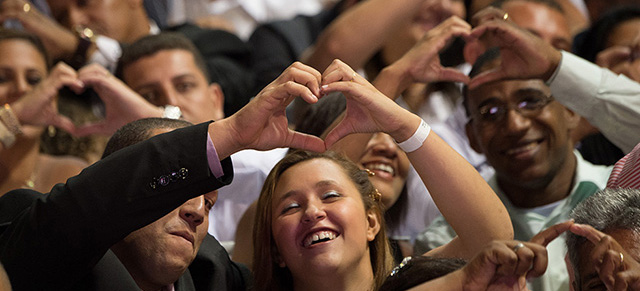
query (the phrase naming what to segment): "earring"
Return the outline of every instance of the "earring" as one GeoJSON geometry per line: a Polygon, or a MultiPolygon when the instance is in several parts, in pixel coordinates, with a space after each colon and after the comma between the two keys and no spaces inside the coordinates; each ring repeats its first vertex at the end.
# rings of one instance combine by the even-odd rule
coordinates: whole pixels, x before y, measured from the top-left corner
{"type": "Polygon", "coordinates": [[[375,173],[368,169],[365,169],[365,170],[369,177],[375,176],[375,173]]]}
{"type": "Polygon", "coordinates": [[[374,201],[379,202],[381,199],[382,194],[377,190],[379,189],[373,189],[375,190],[374,193],[370,193],[369,195],[374,201]]]}

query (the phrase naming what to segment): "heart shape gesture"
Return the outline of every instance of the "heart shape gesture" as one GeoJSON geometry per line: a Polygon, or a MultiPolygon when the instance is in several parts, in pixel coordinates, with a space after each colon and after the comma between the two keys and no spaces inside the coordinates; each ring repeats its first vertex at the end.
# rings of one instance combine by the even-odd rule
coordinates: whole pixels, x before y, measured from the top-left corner
{"type": "Polygon", "coordinates": [[[76,71],[64,63],[58,63],[51,71],[48,77],[46,78],[32,90],[11,104],[13,110],[21,123],[30,125],[43,126],[53,125],[71,133],[75,132],[76,128],[72,121],[68,118],[59,114],[56,99],[59,90],[65,86],[78,93],[84,90],[84,83],[78,79],[76,71]]]}
{"type": "Polygon", "coordinates": [[[549,80],[561,60],[561,53],[550,45],[534,35],[510,22],[502,19],[491,18],[472,30],[471,34],[466,38],[465,57],[467,62],[472,63],[489,48],[496,47],[500,50],[501,64],[495,68],[484,72],[471,79],[468,84],[471,89],[475,88],[485,83],[507,79],[537,79],[549,80]]]}

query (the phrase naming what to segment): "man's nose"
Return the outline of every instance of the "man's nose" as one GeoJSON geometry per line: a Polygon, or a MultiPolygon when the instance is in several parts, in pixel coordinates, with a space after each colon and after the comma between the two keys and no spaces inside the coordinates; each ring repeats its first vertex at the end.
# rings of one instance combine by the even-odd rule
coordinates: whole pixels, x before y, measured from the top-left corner
{"type": "Polygon", "coordinates": [[[194,228],[203,223],[205,217],[206,207],[204,197],[200,196],[189,200],[183,204],[180,208],[180,217],[184,220],[189,223],[190,226],[194,228]]]}

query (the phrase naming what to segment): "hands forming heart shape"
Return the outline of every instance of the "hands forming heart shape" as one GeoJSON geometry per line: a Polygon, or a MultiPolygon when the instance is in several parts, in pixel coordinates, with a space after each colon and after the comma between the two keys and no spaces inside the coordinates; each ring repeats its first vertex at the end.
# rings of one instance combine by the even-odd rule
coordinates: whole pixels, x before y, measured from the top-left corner
{"type": "MultiPolygon", "coordinates": [[[[231,126],[237,145],[243,148],[268,149],[285,146],[319,151],[323,151],[341,138],[351,133],[386,132],[399,142],[410,137],[420,122],[418,117],[398,106],[370,83],[341,61],[335,60],[322,74],[316,70],[300,63],[294,63],[241,110],[229,118],[231,126]],[[307,102],[314,103],[325,94],[336,91],[343,92],[347,98],[347,109],[343,120],[328,134],[324,140],[289,130],[284,108],[298,95],[307,102]]],[[[465,83],[473,88],[485,83],[503,79],[549,78],[559,63],[561,56],[560,52],[536,37],[497,16],[498,12],[491,11],[479,20],[482,24],[472,30],[469,24],[456,17],[452,17],[428,32],[410,51],[387,69],[399,72],[400,79],[394,81],[396,90],[384,90],[389,95],[394,95],[413,82],[455,81],[465,83]],[[499,67],[486,71],[471,79],[455,69],[442,67],[438,53],[456,37],[462,37],[467,42],[464,51],[466,61],[472,62],[490,46],[499,47],[502,61],[499,67]]],[[[23,122],[36,125],[53,125],[80,136],[97,133],[110,134],[123,125],[136,119],[162,115],[161,110],[149,103],[99,65],[89,65],[77,72],[63,64],[58,64],[47,79],[13,105],[23,122]],[[76,126],[67,118],[58,114],[55,99],[58,90],[65,86],[78,93],[89,87],[96,91],[105,104],[106,118],[95,124],[76,126]]]]}
{"type": "Polygon", "coordinates": [[[89,65],[77,72],[66,64],[60,62],[52,70],[49,76],[31,91],[12,104],[14,110],[19,120],[25,124],[42,126],[53,125],[77,136],[83,136],[91,134],[111,134],[121,126],[136,119],[162,115],[162,110],[149,103],[101,66],[96,64],[89,65]],[[105,104],[106,110],[106,119],[94,124],[76,125],[68,118],[58,113],[56,98],[59,90],[66,86],[78,95],[88,88],[95,90],[105,104]]]}

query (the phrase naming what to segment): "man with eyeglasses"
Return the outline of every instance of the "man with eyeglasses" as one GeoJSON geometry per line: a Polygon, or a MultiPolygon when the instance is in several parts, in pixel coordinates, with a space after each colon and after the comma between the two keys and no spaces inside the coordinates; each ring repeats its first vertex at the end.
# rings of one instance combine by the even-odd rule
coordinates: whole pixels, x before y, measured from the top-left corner
{"type": "MultiPolygon", "coordinates": [[[[470,90],[465,90],[464,103],[469,119],[466,129],[472,148],[486,155],[488,163],[497,171],[488,182],[501,199],[508,211],[514,227],[514,239],[527,241],[540,231],[557,223],[567,220],[570,212],[578,203],[605,187],[612,167],[597,166],[585,161],[575,149],[570,134],[578,125],[580,117],[553,99],[550,88],[540,79],[506,80],[487,83],[470,90]]],[[[570,281],[564,262],[564,239],[548,244],[549,263],[546,274],[530,282],[530,290],[568,290],[570,281]]],[[[416,244],[421,245],[427,244],[432,249],[452,239],[456,235],[443,218],[434,222],[416,244]]],[[[500,55],[498,49],[488,51],[477,60],[470,74],[470,78],[500,66],[500,55]]]]}

